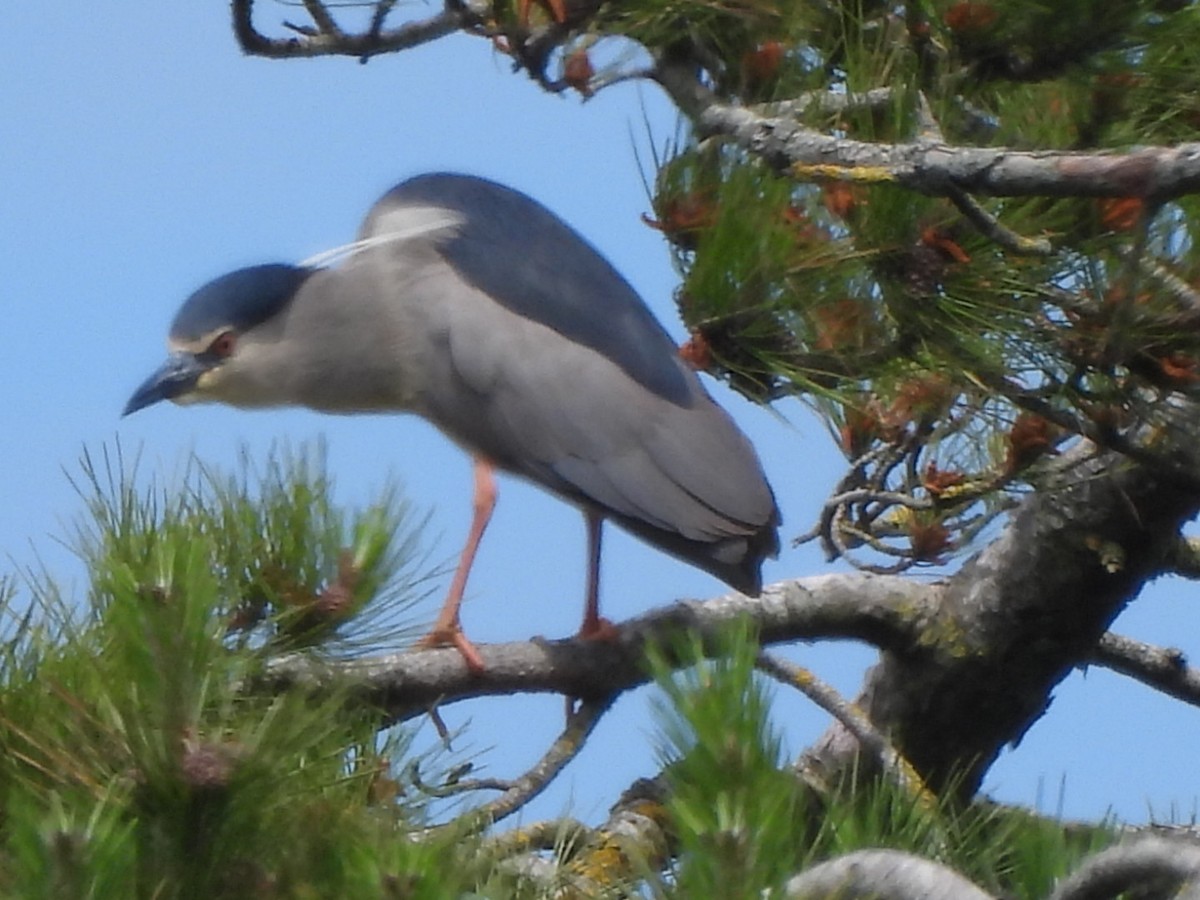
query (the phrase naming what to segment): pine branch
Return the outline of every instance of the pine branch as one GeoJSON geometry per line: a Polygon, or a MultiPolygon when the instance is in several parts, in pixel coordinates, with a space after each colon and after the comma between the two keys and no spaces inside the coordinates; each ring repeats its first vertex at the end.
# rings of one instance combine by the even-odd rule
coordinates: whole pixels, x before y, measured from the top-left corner
{"type": "Polygon", "coordinates": [[[570,886],[561,896],[565,898],[599,897],[603,891],[647,871],[655,871],[666,861],[672,851],[673,841],[667,826],[668,816],[665,806],[666,788],[663,777],[642,779],[634,783],[611,809],[607,819],[565,867],[570,886]]]}
{"type": "Polygon", "coordinates": [[[1161,201],[1200,191],[1200,143],[1187,143],[1172,147],[1149,147],[1123,152],[1022,151],[1010,148],[965,147],[926,141],[892,144],[866,142],[831,136],[800,126],[790,117],[769,116],[721,101],[696,80],[689,67],[661,65],[655,77],[703,135],[726,135],[779,171],[802,181],[892,184],[931,196],[951,196],[957,192],[997,196],[1108,197],[1142,197],[1161,201]]]}
{"type": "MultiPolygon", "coordinates": [[[[1024,500],[1000,536],[940,587],[938,610],[920,654],[885,652],[856,700],[935,791],[947,786],[969,798],[1000,749],[1017,739],[1045,712],[1051,689],[1079,663],[1094,657],[1096,645],[1118,613],[1162,567],[1162,548],[1200,508],[1200,493],[1113,454],[1082,446],[1064,455],[1039,491],[1024,500]]],[[[834,723],[812,750],[833,770],[844,769],[859,758],[859,742],[839,723],[834,723]]],[[[1186,434],[1180,433],[1173,446],[1179,465],[1196,465],[1186,434]]]]}
{"type": "Polygon", "coordinates": [[[821,680],[808,670],[763,652],[759,656],[757,667],[778,681],[798,690],[845,726],[867,750],[876,756],[887,776],[894,780],[905,792],[924,802],[932,801],[932,797],[913,768],[872,724],[862,710],[844,698],[830,685],[821,680]]]}
{"type": "Polygon", "coordinates": [[[1200,579],[1200,538],[1180,536],[1168,547],[1168,567],[1174,574],[1191,579],[1200,579]]]}
{"type": "Polygon", "coordinates": [[[1135,679],[1168,695],[1194,705],[1200,705],[1200,671],[1188,665],[1184,652],[1176,648],[1159,647],[1109,632],[1102,636],[1090,661],[1135,679]]]}
{"type": "Polygon", "coordinates": [[[668,646],[670,636],[688,630],[712,637],[736,620],[750,620],[763,644],[827,637],[858,639],[883,648],[912,649],[935,602],[938,588],[903,579],[868,575],[827,574],[767,586],[757,600],[734,593],[708,601],[683,601],[620,624],[615,641],[573,639],[478,645],[485,667],[481,675],[470,672],[454,649],[417,650],[347,661],[323,661],[297,654],[274,660],[256,690],[284,691],[293,687],[354,686],[355,696],[368,706],[384,711],[392,722],[423,714],[434,704],[445,705],[470,698],[518,693],[558,693],[568,697],[593,698],[613,695],[648,682],[642,661],[647,643],[668,646]]]}
{"type": "Polygon", "coordinates": [[[583,702],[569,718],[564,730],[543,755],[528,771],[508,784],[502,795],[471,811],[470,816],[478,816],[481,824],[490,825],[520,810],[542,792],[568,763],[576,757],[599,721],[611,706],[613,697],[601,700],[583,702]]]}
{"type": "Polygon", "coordinates": [[[558,846],[576,844],[589,839],[594,835],[594,829],[573,818],[561,818],[537,822],[512,829],[487,838],[483,844],[484,852],[495,858],[509,858],[524,854],[553,849],[558,846]]]}
{"type": "MultiPolygon", "coordinates": [[[[471,24],[474,20],[460,3],[449,0],[441,12],[425,19],[406,22],[392,29],[382,29],[382,16],[377,16],[368,30],[360,33],[345,33],[337,24],[325,4],[316,0],[305,0],[305,8],[313,18],[316,27],[288,25],[299,36],[288,38],[274,38],[266,36],[253,23],[254,0],[232,0],[231,8],[234,33],[243,51],[248,54],[277,59],[285,59],[337,55],[352,56],[364,61],[375,55],[409,49],[442,38],[471,24]]],[[[381,8],[390,8],[390,4],[381,4],[381,8]]]]}
{"type": "Polygon", "coordinates": [[[1183,896],[1177,893],[1190,886],[1189,897],[1193,897],[1200,886],[1200,847],[1193,842],[1148,836],[1100,851],[1086,861],[1050,895],[1049,900],[1097,900],[1117,896],[1127,891],[1137,891],[1139,896],[1144,896],[1143,891],[1155,891],[1150,896],[1183,896]]]}
{"type": "Polygon", "coordinates": [[[865,850],[847,854],[814,866],[790,880],[785,887],[783,896],[789,900],[804,900],[816,897],[869,897],[881,900],[994,900],[994,896],[982,890],[949,867],[912,854],[893,850],[865,850]]]}

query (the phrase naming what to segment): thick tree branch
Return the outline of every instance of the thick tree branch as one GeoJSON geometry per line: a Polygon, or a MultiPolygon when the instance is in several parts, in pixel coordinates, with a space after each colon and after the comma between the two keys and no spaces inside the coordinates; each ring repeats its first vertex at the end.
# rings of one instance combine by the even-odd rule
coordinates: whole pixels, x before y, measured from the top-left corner
{"type": "MultiPolygon", "coordinates": [[[[594,831],[575,827],[579,842],[565,863],[557,866],[541,858],[523,857],[522,870],[541,862],[535,876],[547,884],[568,881],[560,897],[591,897],[660,867],[671,853],[674,843],[665,804],[665,778],[661,774],[653,779],[641,779],[629,788],[610,812],[608,820],[594,831]]],[[[786,882],[782,898],[837,897],[891,900],[989,900],[993,897],[950,867],[911,853],[891,850],[862,850],[817,863],[786,882]]],[[[1140,890],[1143,897],[1200,897],[1200,846],[1193,837],[1137,834],[1121,843],[1098,852],[1082,861],[1073,873],[1059,884],[1048,900],[1106,900],[1125,891],[1140,890]]],[[[541,829],[537,837],[557,837],[567,827],[551,823],[552,830],[541,829]]],[[[511,840],[516,849],[531,843],[519,830],[511,840]]]]}
{"type": "Polygon", "coordinates": [[[1176,648],[1158,647],[1108,632],[1100,640],[1091,658],[1092,662],[1131,677],[1171,696],[1194,705],[1200,705],[1200,671],[1189,666],[1184,652],[1176,648]]]}
{"type": "MultiPolygon", "coordinates": [[[[890,850],[866,850],[848,854],[816,865],[789,881],[783,896],[794,899],[827,896],[884,900],[988,900],[992,897],[952,869],[912,854],[890,850]]],[[[1104,900],[1135,889],[1139,896],[1169,897],[1200,879],[1200,848],[1191,842],[1145,837],[1099,852],[1088,859],[1050,895],[1050,900],[1104,900]]]]}
{"type": "MultiPolygon", "coordinates": [[[[870,674],[858,703],[935,790],[950,784],[965,798],[974,794],[983,775],[1003,746],[1018,740],[1047,707],[1053,687],[1077,665],[1094,657],[1095,647],[1116,616],[1150,578],[1162,571],[1165,550],[1183,524],[1200,510],[1200,493],[1113,453],[1099,454],[1083,445],[1066,454],[1041,490],[1025,499],[1002,534],[946,583],[943,601],[916,652],[888,650],[870,674]]],[[[857,754],[857,739],[836,722],[813,750],[835,768],[848,765],[857,754]]],[[[1179,465],[1190,464],[1195,442],[1182,432],[1174,440],[1179,465]]]]}
{"type": "Polygon", "coordinates": [[[658,81],[702,135],[725,135],[781,172],[805,181],[849,181],[874,184],[895,184],[930,196],[950,196],[957,191],[996,196],[1143,197],[1159,201],[1200,191],[1200,143],[1181,144],[1175,147],[1149,147],[1123,152],[1021,151],[1009,148],[978,148],[923,141],[899,144],[872,143],[835,137],[801,126],[791,117],[764,115],[754,110],[721,102],[698,81],[690,66],[663,64],[655,73],[658,81]]]}
{"type": "Polygon", "coordinates": [[[819,897],[856,898],[880,900],[994,900],[992,895],[982,890],[950,868],[915,855],[895,850],[865,850],[847,854],[814,866],[791,879],[785,887],[783,896],[789,900],[808,900],[819,897]]]}
{"type": "Polygon", "coordinates": [[[1128,891],[1138,890],[1138,896],[1175,897],[1182,888],[1191,886],[1194,891],[1200,878],[1200,847],[1193,842],[1148,836],[1109,848],[1089,858],[1071,876],[1061,883],[1049,900],[1106,900],[1128,891]]]}
{"type": "Polygon", "coordinates": [[[493,858],[510,858],[538,851],[551,850],[557,847],[574,845],[594,837],[594,829],[573,818],[561,818],[552,820],[545,820],[508,830],[487,838],[483,843],[485,852],[493,858]]]}
{"type": "Polygon", "coordinates": [[[749,619],[764,645],[802,639],[825,638],[858,639],[880,647],[912,648],[935,610],[938,588],[905,579],[866,575],[829,574],[768,586],[759,599],[732,594],[708,601],[683,601],[621,624],[615,641],[567,640],[478,645],[486,667],[481,676],[470,673],[454,649],[409,651],[361,660],[329,662],[297,655],[276,659],[267,669],[264,688],[281,690],[294,686],[350,685],[361,702],[385,711],[392,722],[423,714],[431,707],[476,697],[521,693],[554,693],[583,698],[607,697],[647,682],[643,651],[648,642],[670,647],[672,635],[687,630],[711,636],[736,620],[749,619]]]}
{"type": "MultiPolygon", "coordinates": [[[[895,92],[889,87],[871,89],[860,93],[850,93],[825,90],[807,92],[788,100],[768,102],[750,107],[758,114],[768,117],[786,117],[799,118],[814,111],[824,114],[840,114],[853,111],[885,109],[895,102],[895,92]]],[[[655,77],[655,72],[646,72],[644,77],[655,77]]]]}
{"type": "Polygon", "coordinates": [[[668,815],[664,804],[666,789],[661,776],[654,779],[642,779],[632,785],[612,808],[606,822],[593,833],[592,839],[582,846],[565,867],[571,886],[562,896],[571,898],[600,897],[605,890],[645,872],[659,869],[672,852],[673,838],[668,827],[668,815]]]}
{"type": "Polygon", "coordinates": [[[1200,538],[1179,536],[1168,549],[1167,565],[1173,573],[1189,579],[1200,579],[1200,538]]]}

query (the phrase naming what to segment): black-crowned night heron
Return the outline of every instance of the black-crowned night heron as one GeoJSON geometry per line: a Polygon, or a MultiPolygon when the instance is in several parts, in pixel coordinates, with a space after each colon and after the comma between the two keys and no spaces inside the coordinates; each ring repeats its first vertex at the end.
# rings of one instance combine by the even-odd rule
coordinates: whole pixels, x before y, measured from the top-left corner
{"type": "Polygon", "coordinates": [[[405,181],[372,207],[355,242],[312,264],[255,266],[231,272],[203,286],[184,302],[169,330],[169,360],[130,397],[124,415],[166,398],[178,403],[217,401],[241,407],[297,405],[334,413],[410,411],[425,417],[474,456],[474,519],[443,607],[426,644],[454,644],[472,669],[482,669],[482,659],[460,629],[459,609],[470,567],[496,500],[493,466],[526,477],[581,508],[588,524],[588,568],[585,616],[579,634],[598,637],[610,628],[598,613],[599,557],[603,518],[751,595],[760,592],[762,558],[777,553],[779,513],[754,450],[726,413],[715,404],[632,288],[589,244],[548,210],[521,193],[483,179],[434,173],[405,181]]]}

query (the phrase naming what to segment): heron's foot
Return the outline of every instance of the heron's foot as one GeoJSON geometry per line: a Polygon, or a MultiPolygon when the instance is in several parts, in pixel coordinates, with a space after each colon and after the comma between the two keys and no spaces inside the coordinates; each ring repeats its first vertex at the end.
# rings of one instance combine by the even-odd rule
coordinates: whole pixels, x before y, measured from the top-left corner
{"type": "Polygon", "coordinates": [[[612,642],[616,642],[620,635],[620,629],[609,620],[598,615],[595,619],[585,620],[576,636],[582,639],[612,642]]]}
{"type": "Polygon", "coordinates": [[[477,648],[466,636],[458,624],[452,625],[437,625],[424,637],[417,644],[418,648],[430,649],[452,646],[457,650],[469,670],[474,674],[480,674],[484,672],[485,666],[482,658],[477,648]]]}

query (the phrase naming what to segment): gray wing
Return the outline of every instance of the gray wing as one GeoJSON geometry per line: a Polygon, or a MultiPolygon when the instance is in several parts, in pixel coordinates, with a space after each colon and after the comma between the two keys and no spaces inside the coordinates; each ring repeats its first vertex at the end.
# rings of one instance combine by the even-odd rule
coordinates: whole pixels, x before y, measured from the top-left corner
{"type": "Polygon", "coordinates": [[[717,575],[741,590],[757,591],[762,557],[778,550],[776,505],[751,445],[678,357],[674,345],[627,283],[597,253],[564,224],[529,199],[489,183],[455,176],[430,176],[413,191],[410,182],[388,195],[368,220],[365,235],[395,205],[443,204],[443,188],[455,188],[449,207],[461,213],[465,222],[437,244],[438,254],[421,263],[427,268],[405,303],[420,309],[427,340],[426,372],[416,409],[465,446],[581,505],[597,509],[640,537],[717,575]]]}
{"type": "Polygon", "coordinates": [[[644,387],[666,398],[684,403],[689,389],[675,366],[664,363],[674,348],[670,338],[623,277],[582,237],[539,203],[513,189],[476,177],[437,172],[411,179],[385,195],[367,217],[362,232],[365,237],[386,224],[387,212],[426,206],[459,214],[463,223],[438,245],[461,277],[505,307],[611,359],[644,387]]]}

